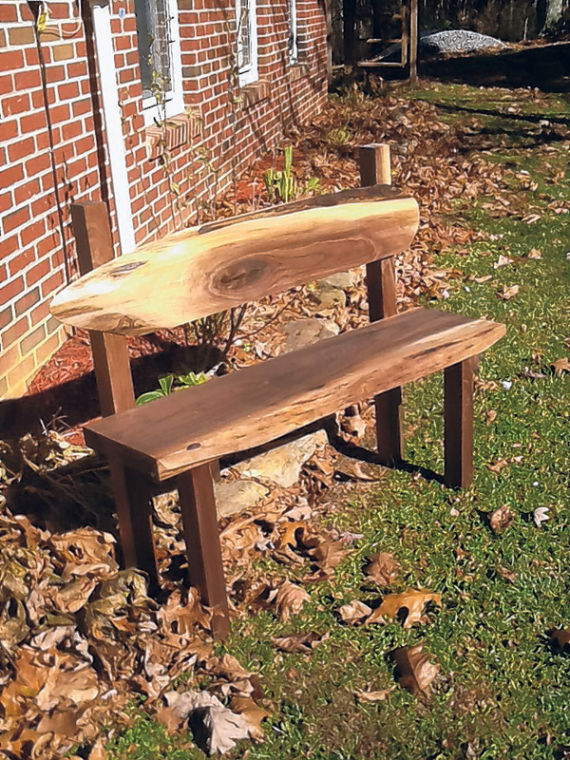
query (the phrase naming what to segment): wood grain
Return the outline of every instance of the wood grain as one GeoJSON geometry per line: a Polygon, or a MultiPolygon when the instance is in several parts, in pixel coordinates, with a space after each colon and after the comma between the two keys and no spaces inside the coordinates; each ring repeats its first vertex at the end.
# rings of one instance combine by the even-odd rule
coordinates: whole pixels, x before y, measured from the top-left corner
{"type": "MultiPolygon", "coordinates": [[[[101,413],[106,416],[134,406],[135,400],[126,337],[108,334],[90,330],[90,338],[101,413]]],[[[72,223],[76,244],[80,274],[86,275],[98,267],[112,261],[114,253],[106,203],[101,202],[85,202],[71,206],[72,223]]]]}
{"type": "Polygon", "coordinates": [[[474,357],[472,356],[462,361],[444,369],[444,478],[446,486],[458,488],[467,488],[471,485],[473,474],[473,398],[474,376],[474,357]]]}
{"type": "Polygon", "coordinates": [[[172,327],[322,277],[371,261],[396,254],[409,245],[418,227],[418,206],[413,198],[385,198],[386,188],[374,187],[351,191],[348,201],[339,198],[342,194],[320,198],[322,206],[251,218],[201,234],[185,231],[145,246],[135,252],[103,266],[67,287],[52,301],[51,312],[60,320],[77,327],[128,335],[143,334],[162,327],[172,327]]]}
{"type": "Polygon", "coordinates": [[[212,625],[215,637],[219,639],[225,638],[229,632],[229,616],[218,528],[216,507],[210,465],[204,464],[179,475],[176,480],[188,558],[189,576],[189,583],[199,590],[202,602],[213,609],[212,625]]]}
{"type": "MultiPolygon", "coordinates": [[[[402,392],[401,387],[396,387],[374,397],[377,449],[380,461],[389,466],[395,465],[403,459],[404,448],[402,392]]],[[[369,307],[369,317],[371,322],[395,315],[397,311],[396,282],[393,258],[386,258],[366,264],[366,279],[369,307]]],[[[361,183],[365,185],[391,183],[391,166],[389,144],[371,144],[360,147],[359,160],[361,183]]]]}
{"type": "Polygon", "coordinates": [[[200,463],[265,443],[359,400],[417,379],[473,356],[496,342],[505,332],[504,326],[483,319],[477,320],[434,310],[415,309],[357,330],[326,339],[302,349],[250,367],[148,404],[90,424],[84,428],[87,443],[110,458],[117,457],[131,466],[151,473],[156,480],[163,480],[200,463]]]}

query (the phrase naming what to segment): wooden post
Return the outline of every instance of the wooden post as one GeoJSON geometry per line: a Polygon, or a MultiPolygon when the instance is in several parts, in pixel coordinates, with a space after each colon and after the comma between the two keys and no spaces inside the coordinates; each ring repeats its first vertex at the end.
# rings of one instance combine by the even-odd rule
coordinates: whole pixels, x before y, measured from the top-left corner
{"type": "Polygon", "coordinates": [[[344,65],[349,66],[355,65],[356,60],[356,46],[355,42],[356,24],[356,0],[343,0],[343,30],[344,52],[344,65]]]}
{"type": "MultiPolygon", "coordinates": [[[[114,458],[110,456],[109,461],[111,487],[117,513],[121,548],[125,567],[138,566],[149,574],[151,586],[157,584],[157,570],[152,533],[151,514],[152,487],[139,474],[126,469],[114,458]]],[[[89,331],[95,373],[102,417],[109,416],[134,406],[135,400],[129,361],[127,339],[123,336],[93,331],[89,331]]],[[[79,269],[82,275],[113,259],[113,247],[107,207],[104,202],[86,202],[71,205],[73,231],[76,241],[79,269]]]]}
{"type": "Polygon", "coordinates": [[[466,488],[471,485],[473,473],[473,395],[474,373],[474,356],[446,368],[444,372],[444,447],[445,465],[444,474],[445,484],[451,487],[466,488]]]}
{"type": "Polygon", "coordinates": [[[412,86],[417,85],[417,63],[418,41],[418,0],[410,0],[410,13],[409,18],[410,28],[409,45],[410,49],[409,54],[409,81],[412,86]]]}
{"type": "MultiPolygon", "coordinates": [[[[402,397],[401,388],[397,387],[375,397],[377,444],[381,462],[387,465],[395,465],[403,459],[402,410],[402,397]]],[[[396,314],[396,294],[394,266],[392,257],[367,264],[366,274],[370,320],[376,321],[396,314]]],[[[391,184],[390,151],[388,144],[373,144],[360,147],[359,157],[361,185],[366,186],[374,184],[391,184]]]]}
{"type": "Polygon", "coordinates": [[[209,463],[196,467],[176,477],[188,559],[190,584],[197,588],[204,603],[214,609],[212,622],[214,637],[221,639],[225,638],[229,631],[229,618],[225,583],[220,544],[212,476],[209,463]]]}
{"type": "MultiPolygon", "coordinates": [[[[135,400],[129,361],[127,341],[125,337],[112,334],[89,331],[101,411],[102,416],[107,416],[134,406],[135,400]]],[[[79,269],[82,276],[95,268],[113,259],[112,237],[109,224],[107,206],[102,202],[90,202],[71,205],[73,229],[76,241],[79,269]]]]}
{"type": "Polygon", "coordinates": [[[406,67],[408,63],[409,51],[409,26],[410,22],[409,5],[410,0],[402,0],[401,9],[401,27],[402,31],[401,38],[401,63],[403,67],[406,67]]]}

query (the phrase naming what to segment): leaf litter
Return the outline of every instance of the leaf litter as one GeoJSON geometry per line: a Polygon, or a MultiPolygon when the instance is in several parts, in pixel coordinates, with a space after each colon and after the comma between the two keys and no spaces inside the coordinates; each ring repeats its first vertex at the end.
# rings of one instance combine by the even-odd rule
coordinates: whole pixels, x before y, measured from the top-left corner
{"type": "MultiPolygon", "coordinates": [[[[0,746],[14,757],[57,758],[79,743],[91,760],[105,760],[105,727],[129,724],[128,704],[137,693],[145,698],[145,710],[175,730],[191,721],[202,727],[202,746],[210,753],[227,751],[243,738],[261,739],[266,712],[256,678],[232,658],[216,656],[210,634],[210,612],[199,604],[196,592],[168,579],[160,602],[148,597],[146,577],[134,570],[120,572],[115,555],[114,524],[102,465],[89,461],[89,450],[47,430],[43,435],[0,444],[0,479],[8,498],[13,485],[25,488],[42,514],[27,516],[10,511],[10,499],[3,499],[0,525],[0,746]],[[80,495],[74,481],[88,460],[88,487],[80,495]],[[76,518],[78,504],[87,524],[68,529],[76,518]],[[174,691],[171,684],[184,673],[184,687],[174,691]],[[201,677],[208,677],[208,692],[201,688],[201,677]]],[[[510,184],[516,173],[479,155],[464,154],[469,135],[440,121],[434,105],[391,96],[361,99],[357,104],[334,98],[311,124],[288,135],[295,148],[294,171],[298,178],[317,176],[325,192],[358,185],[357,145],[381,141],[391,142],[394,183],[419,200],[422,223],[411,248],[396,259],[399,309],[414,305],[420,295],[437,301],[447,298],[450,288],[467,279],[460,270],[436,267],[436,255],[449,249],[461,251],[487,234],[449,223],[445,217],[456,202],[485,197],[497,199],[487,210],[496,217],[514,216],[530,224],[541,217],[510,184]],[[350,145],[331,144],[332,126],[349,123],[350,145]]],[[[302,586],[330,578],[352,549],[352,539],[319,526],[317,505],[333,484],[336,456],[328,449],[303,469],[303,484],[286,490],[275,488],[258,510],[223,522],[221,536],[233,615],[243,617],[254,607],[270,608],[283,622],[301,614],[311,595],[302,586]],[[252,567],[251,558],[268,555],[294,577],[270,576],[252,567]]],[[[229,356],[235,368],[251,362],[254,355],[275,356],[283,344],[282,322],[309,316],[307,287],[250,306],[229,356]],[[253,350],[243,350],[253,335],[253,350]]],[[[424,622],[427,603],[441,606],[441,597],[433,592],[411,589],[399,594],[386,594],[375,610],[357,599],[339,608],[340,618],[349,625],[402,619],[405,628],[424,622]]],[[[170,497],[155,500],[157,549],[162,576],[167,578],[184,551],[176,500],[170,497]]],[[[264,161],[253,166],[203,217],[229,216],[268,204],[261,194],[264,161]]],[[[395,651],[397,683],[416,694],[427,694],[439,670],[420,644],[395,651]]],[[[342,299],[325,312],[340,332],[368,321],[366,290],[361,270],[342,299]]],[[[49,364],[32,389],[88,372],[92,366],[86,340],[80,335],[74,341],[75,360],[49,364]]],[[[399,564],[387,553],[370,558],[365,580],[384,588],[398,581],[399,564]]],[[[273,638],[273,644],[284,651],[308,655],[327,638],[313,631],[273,638]]],[[[357,413],[341,418],[341,432],[350,442],[366,437],[369,410],[362,404],[357,413]]],[[[390,690],[357,691],[360,702],[386,699],[390,690]]],[[[342,466],[354,482],[375,479],[360,469],[342,466]]],[[[493,516],[498,530],[506,529],[512,520],[507,511],[493,516]]],[[[517,285],[497,290],[498,297],[509,300],[518,294],[517,285]]],[[[567,357],[550,365],[557,376],[569,371],[567,357]]],[[[145,352],[155,350],[142,339],[130,351],[145,352]]],[[[477,380],[478,389],[497,389],[497,382],[477,380]]],[[[511,255],[499,256],[498,267],[513,263],[511,255]]],[[[492,274],[473,278],[477,285],[493,279],[492,274]]],[[[531,250],[526,259],[538,259],[541,251],[531,250]]],[[[510,570],[497,570],[510,581],[510,570]]],[[[552,212],[565,210],[555,201],[552,212]]],[[[567,645],[565,630],[558,637],[567,645]]]]}

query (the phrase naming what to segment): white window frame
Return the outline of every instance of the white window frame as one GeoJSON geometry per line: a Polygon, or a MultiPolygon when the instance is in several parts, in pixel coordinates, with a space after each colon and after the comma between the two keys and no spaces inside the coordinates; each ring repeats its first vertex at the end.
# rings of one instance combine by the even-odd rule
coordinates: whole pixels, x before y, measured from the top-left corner
{"type": "Polygon", "coordinates": [[[289,30],[293,37],[293,47],[289,49],[289,62],[292,66],[297,63],[299,58],[298,39],[298,25],[297,4],[297,0],[289,0],[288,8],[289,10],[289,30]]]}
{"type": "MultiPolygon", "coordinates": [[[[249,31],[250,49],[250,63],[238,69],[238,83],[241,88],[258,80],[258,50],[257,27],[257,0],[249,0],[249,23],[250,27],[249,31]]],[[[239,32],[240,16],[240,0],[236,0],[235,4],[236,22],[236,57],[239,62],[239,54],[240,36],[239,32]]]]}
{"type": "Polygon", "coordinates": [[[167,0],[167,8],[169,16],[171,38],[169,42],[170,48],[170,60],[171,66],[170,75],[171,89],[165,93],[165,104],[157,104],[155,96],[143,97],[143,114],[145,126],[150,126],[162,121],[164,116],[168,118],[184,113],[180,32],[177,0],[167,0]]]}

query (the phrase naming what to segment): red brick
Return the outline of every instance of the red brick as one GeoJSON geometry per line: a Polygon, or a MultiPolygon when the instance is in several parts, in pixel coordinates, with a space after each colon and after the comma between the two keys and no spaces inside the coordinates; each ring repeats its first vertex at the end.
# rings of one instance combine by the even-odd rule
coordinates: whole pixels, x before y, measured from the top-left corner
{"type": "Polygon", "coordinates": [[[29,206],[19,209],[4,217],[3,223],[4,233],[9,232],[22,225],[30,219],[30,210],[29,206]]]}
{"type": "Polygon", "coordinates": [[[79,86],[77,82],[68,82],[58,87],[58,95],[61,100],[71,100],[79,95],[79,86]]]}
{"type": "Polygon", "coordinates": [[[31,248],[23,252],[19,253],[9,261],[8,268],[11,276],[16,275],[32,263],[35,259],[34,250],[31,248]]]}
{"type": "Polygon", "coordinates": [[[38,175],[51,167],[50,157],[48,153],[44,153],[35,155],[24,163],[26,174],[30,176],[38,175]]]}
{"type": "Polygon", "coordinates": [[[4,113],[7,115],[22,113],[30,110],[30,99],[29,95],[24,93],[25,94],[20,94],[10,97],[4,99],[3,106],[4,113]]]}
{"type": "Polygon", "coordinates": [[[1,336],[3,349],[10,346],[20,339],[29,329],[29,321],[27,316],[22,317],[3,332],[1,336]]]}
{"type": "Polygon", "coordinates": [[[0,21],[1,23],[18,21],[16,6],[13,4],[9,4],[3,3],[0,6],[0,21]]]}
{"type": "Polygon", "coordinates": [[[32,326],[36,325],[41,321],[45,319],[49,314],[50,304],[49,300],[45,300],[44,302],[40,304],[35,308],[31,311],[30,316],[32,326]]]}
{"type": "Polygon", "coordinates": [[[25,247],[37,241],[45,232],[45,219],[35,219],[34,222],[23,228],[20,233],[20,239],[22,247],[25,247]]]}
{"type": "Polygon", "coordinates": [[[11,306],[10,306],[0,310],[0,330],[1,330],[12,322],[13,318],[13,311],[11,306]]]}
{"type": "Polygon", "coordinates": [[[26,274],[26,283],[28,287],[36,283],[50,271],[50,265],[48,260],[44,259],[30,269],[26,274]]]}
{"type": "Polygon", "coordinates": [[[16,317],[20,316],[29,310],[33,306],[39,302],[40,298],[40,291],[39,286],[27,292],[23,297],[22,297],[16,301],[14,306],[16,317]]]}
{"type": "Polygon", "coordinates": [[[33,88],[41,87],[41,77],[38,70],[26,70],[19,72],[14,73],[14,86],[16,90],[32,89],[33,88]]]}
{"type": "Polygon", "coordinates": [[[20,159],[27,158],[35,154],[35,144],[33,138],[29,137],[18,141],[8,147],[8,153],[10,160],[14,162],[20,159]]]}
{"type": "Polygon", "coordinates": [[[46,298],[50,295],[59,287],[63,284],[63,271],[57,271],[50,277],[45,280],[41,283],[41,287],[42,297],[46,298]]]}

